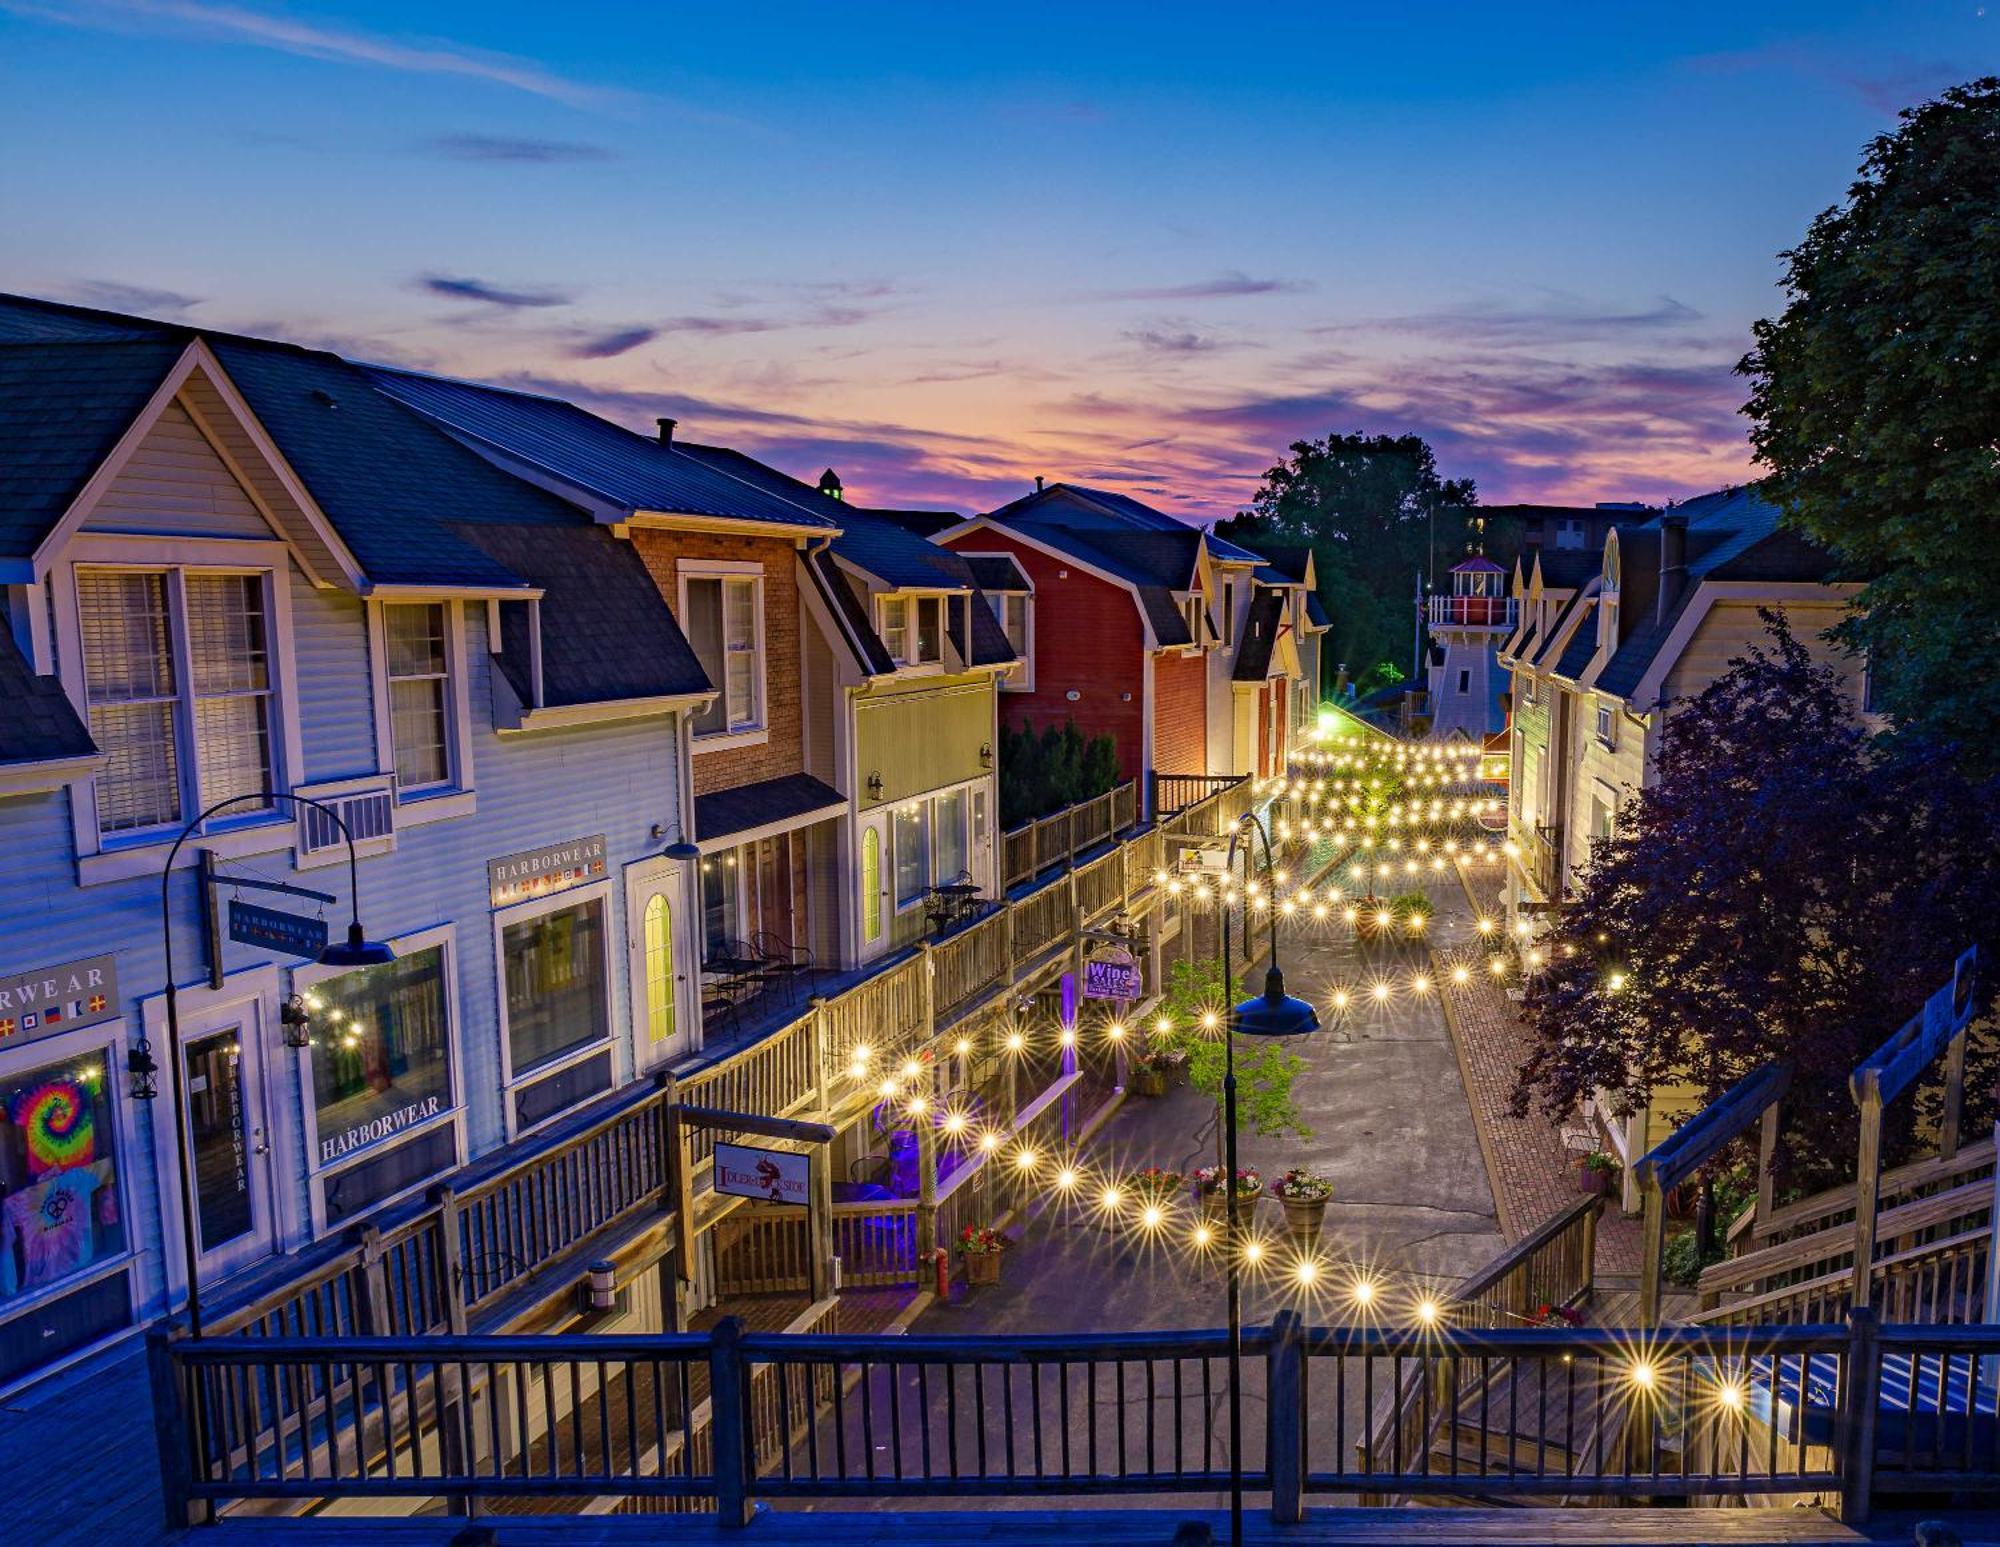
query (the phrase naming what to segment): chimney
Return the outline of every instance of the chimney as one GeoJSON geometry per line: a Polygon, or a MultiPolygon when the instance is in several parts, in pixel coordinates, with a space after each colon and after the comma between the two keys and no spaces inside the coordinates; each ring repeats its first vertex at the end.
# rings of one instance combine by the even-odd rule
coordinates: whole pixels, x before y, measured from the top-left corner
{"type": "Polygon", "coordinates": [[[677,419],[670,417],[660,417],[655,420],[658,428],[658,437],[660,445],[671,447],[674,431],[677,425],[677,419]]]}
{"type": "Polygon", "coordinates": [[[1662,515],[1660,530],[1660,574],[1656,605],[1656,619],[1663,622],[1678,604],[1686,586],[1687,517],[1684,513],[1669,512],[1662,515]]]}
{"type": "Polygon", "coordinates": [[[1044,490],[1044,475],[1035,475],[1036,492],[1039,494],[1044,490]]]}

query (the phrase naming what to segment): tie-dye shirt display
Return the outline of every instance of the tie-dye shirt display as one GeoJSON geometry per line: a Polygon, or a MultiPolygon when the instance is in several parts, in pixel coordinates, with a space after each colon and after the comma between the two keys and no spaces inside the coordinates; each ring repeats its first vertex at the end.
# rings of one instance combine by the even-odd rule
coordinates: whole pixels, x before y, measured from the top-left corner
{"type": "Polygon", "coordinates": [[[118,1200],[107,1057],[100,1051],[69,1063],[46,1067],[0,1083],[0,1303],[60,1283],[123,1249],[124,1237],[118,1200]]]}

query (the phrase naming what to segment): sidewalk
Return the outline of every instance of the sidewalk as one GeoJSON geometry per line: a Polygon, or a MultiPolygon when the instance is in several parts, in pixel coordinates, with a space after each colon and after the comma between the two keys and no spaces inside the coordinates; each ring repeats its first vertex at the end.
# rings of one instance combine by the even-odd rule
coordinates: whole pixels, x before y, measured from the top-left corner
{"type": "MultiPolygon", "coordinates": [[[[1517,1120],[1508,1108],[1518,1071],[1532,1049],[1532,1038],[1501,983],[1480,970],[1466,986],[1450,986],[1448,974],[1440,971],[1446,1014],[1504,1233],[1510,1241],[1519,1240],[1547,1218],[1572,1204],[1578,1196],[1574,1182],[1575,1154],[1566,1148],[1557,1125],[1536,1110],[1517,1120]]],[[[1432,944],[1434,956],[1483,956],[1474,922],[1480,914],[1500,918],[1499,877],[1480,872],[1476,877],[1462,872],[1464,895],[1443,892],[1432,944]]],[[[1639,1272],[1638,1220],[1624,1216],[1609,1199],[1597,1232],[1597,1275],[1614,1283],[1639,1272]]]]}

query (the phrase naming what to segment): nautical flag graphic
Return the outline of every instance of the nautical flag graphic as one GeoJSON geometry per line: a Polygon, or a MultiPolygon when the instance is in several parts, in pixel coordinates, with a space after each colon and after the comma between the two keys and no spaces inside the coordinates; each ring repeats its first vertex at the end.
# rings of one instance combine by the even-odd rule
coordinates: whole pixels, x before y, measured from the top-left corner
{"type": "Polygon", "coordinates": [[[60,1023],[64,1018],[65,1012],[61,1006],[57,1005],[48,1007],[42,1014],[44,1025],[52,1025],[60,1023]]]}
{"type": "Polygon", "coordinates": [[[87,1002],[88,1013],[95,1014],[101,1013],[107,1006],[108,1001],[104,995],[92,995],[87,1002]]]}
{"type": "Polygon", "coordinates": [[[20,1028],[23,1033],[36,1031],[42,1023],[41,1017],[36,1012],[27,1012],[22,1015],[20,1028]]]}
{"type": "Polygon", "coordinates": [[[17,1023],[12,1017],[0,1018],[0,1039],[4,1039],[14,1035],[17,1028],[17,1023]]]}

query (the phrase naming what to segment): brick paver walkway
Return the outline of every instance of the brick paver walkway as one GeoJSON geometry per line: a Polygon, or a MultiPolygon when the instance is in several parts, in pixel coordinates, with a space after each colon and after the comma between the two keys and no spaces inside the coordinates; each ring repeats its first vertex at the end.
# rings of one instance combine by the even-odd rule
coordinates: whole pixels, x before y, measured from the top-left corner
{"type": "MultiPolygon", "coordinates": [[[[1448,972],[1440,971],[1451,1030],[1503,1229],[1509,1240],[1516,1240],[1575,1201],[1574,1154],[1565,1145],[1558,1125],[1535,1111],[1517,1120],[1508,1109],[1516,1078],[1533,1042],[1503,984],[1480,972],[1464,987],[1450,985],[1448,972]]],[[[1442,893],[1432,952],[1437,956],[1474,953],[1477,916],[1501,917],[1499,876],[1465,874],[1465,896],[1442,893]]],[[[1638,1272],[1638,1221],[1624,1217],[1612,1199],[1600,1221],[1597,1239],[1597,1274],[1614,1282],[1638,1272]]]]}

